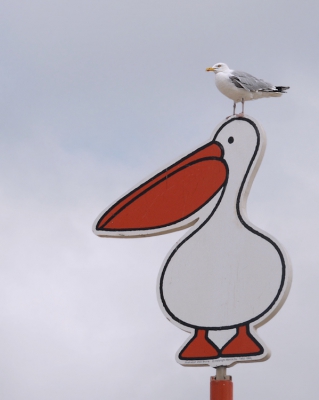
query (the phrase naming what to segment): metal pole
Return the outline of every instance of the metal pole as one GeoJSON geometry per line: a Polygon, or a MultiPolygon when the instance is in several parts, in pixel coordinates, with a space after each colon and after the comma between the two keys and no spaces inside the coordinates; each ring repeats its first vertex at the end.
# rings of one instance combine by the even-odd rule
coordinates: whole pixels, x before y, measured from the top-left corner
{"type": "Polygon", "coordinates": [[[211,377],[210,382],[210,400],[233,400],[233,386],[232,377],[227,375],[226,372],[227,372],[226,367],[222,366],[216,368],[216,376],[211,377]]]}

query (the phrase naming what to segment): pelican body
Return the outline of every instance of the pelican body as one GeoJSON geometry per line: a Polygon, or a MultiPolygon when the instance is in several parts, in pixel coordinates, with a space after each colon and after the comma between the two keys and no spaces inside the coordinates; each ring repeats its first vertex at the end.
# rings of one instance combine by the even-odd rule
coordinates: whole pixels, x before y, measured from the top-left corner
{"type": "Polygon", "coordinates": [[[176,326],[190,333],[189,337],[176,354],[176,361],[183,365],[231,366],[237,362],[258,361],[267,360],[271,352],[257,334],[256,329],[275,315],[283,304],[288,294],[291,282],[291,269],[289,259],[283,248],[275,238],[256,227],[248,220],[246,213],[246,203],[250,188],[263,156],[265,148],[265,135],[261,127],[253,119],[240,117],[224,121],[216,129],[210,141],[157,173],[136,187],[106,210],[102,212],[95,222],[93,229],[98,236],[121,237],[139,237],[162,234],[188,228],[187,232],[169,252],[160,269],[157,286],[159,304],[165,316],[176,326]]]}

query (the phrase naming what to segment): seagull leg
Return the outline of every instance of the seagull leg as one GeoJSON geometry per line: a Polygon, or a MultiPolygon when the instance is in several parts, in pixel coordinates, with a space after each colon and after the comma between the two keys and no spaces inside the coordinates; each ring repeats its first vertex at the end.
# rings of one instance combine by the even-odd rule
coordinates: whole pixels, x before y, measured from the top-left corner
{"type": "Polygon", "coordinates": [[[235,113],[236,107],[236,103],[234,100],[233,109],[233,114],[230,116],[226,117],[226,119],[230,119],[229,118],[236,115],[235,113]]]}
{"type": "Polygon", "coordinates": [[[237,117],[243,117],[244,115],[244,99],[243,97],[241,101],[242,105],[242,112],[239,114],[237,114],[237,117]]]}

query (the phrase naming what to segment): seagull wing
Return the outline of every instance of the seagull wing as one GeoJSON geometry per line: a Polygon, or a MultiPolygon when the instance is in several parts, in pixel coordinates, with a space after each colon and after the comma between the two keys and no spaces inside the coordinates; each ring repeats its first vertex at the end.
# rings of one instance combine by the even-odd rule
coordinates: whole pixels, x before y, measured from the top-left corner
{"type": "Polygon", "coordinates": [[[93,229],[98,236],[112,236],[116,237],[127,236],[146,236],[155,235],[187,227],[196,222],[196,212],[209,202],[220,190],[226,182],[227,174],[227,164],[222,158],[222,150],[216,143],[210,142],[166,168],[135,188],[102,213],[95,223],[93,229]],[[186,220],[185,225],[180,223],[186,220]]]}
{"type": "Polygon", "coordinates": [[[253,76],[245,72],[239,71],[232,71],[232,73],[229,78],[234,84],[237,88],[241,88],[251,92],[264,91],[277,91],[275,86],[261,79],[256,78],[253,76]]]}

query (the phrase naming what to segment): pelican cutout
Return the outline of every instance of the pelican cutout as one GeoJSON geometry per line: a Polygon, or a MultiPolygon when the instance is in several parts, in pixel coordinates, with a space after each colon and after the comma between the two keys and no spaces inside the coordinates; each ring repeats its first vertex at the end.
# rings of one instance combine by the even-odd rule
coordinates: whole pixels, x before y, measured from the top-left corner
{"type": "Polygon", "coordinates": [[[216,129],[209,141],[197,149],[157,172],[102,212],[93,225],[95,235],[107,237],[142,237],[163,234],[182,229],[188,229],[184,235],[169,252],[160,269],[157,286],[159,304],[163,313],[175,325],[191,334],[175,355],[177,362],[183,365],[231,366],[238,362],[263,361],[270,357],[270,351],[257,333],[257,328],[264,324],[278,312],[287,297],[291,282],[291,268],[288,256],[277,240],[252,224],[246,214],[246,203],[250,188],[263,157],[266,139],[262,128],[252,118],[240,117],[223,121],[216,129]]]}

